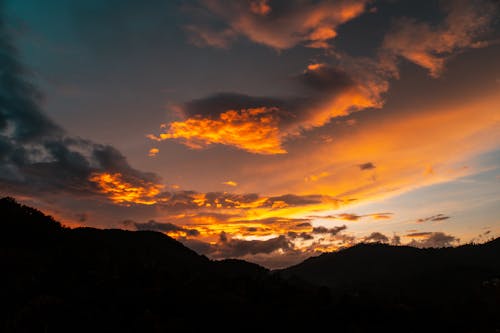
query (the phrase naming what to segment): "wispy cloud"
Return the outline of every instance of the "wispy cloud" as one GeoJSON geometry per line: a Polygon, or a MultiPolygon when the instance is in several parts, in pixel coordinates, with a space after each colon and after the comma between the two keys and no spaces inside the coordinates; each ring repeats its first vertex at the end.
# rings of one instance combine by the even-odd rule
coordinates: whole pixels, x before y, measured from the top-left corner
{"type": "Polygon", "coordinates": [[[187,30],[191,41],[198,46],[226,47],[238,36],[243,36],[256,43],[262,44],[280,50],[290,48],[300,44],[312,48],[330,48],[330,41],[337,36],[337,27],[365,13],[367,5],[370,0],[314,1],[291,0],[284,2],[274,2],[262,0],[254,0],[250,1],[238,0],[228,2],[219,0],[200,0],[199,5],[201,10],[210,12],[216,19],[212,22],[200,23],[196,22],[188,26],[187,30]],[[216,24],[226,24],[223,29],[215,29],[216,24]]]}
{"type": "Polygon", "coordinates": [[[436,215],[430,216],[423,218],[421,218],[416,221],[417,223],[432,222],[447,220],[451,217],[443,214],[438,214],[436,215]]]}
{"type": "Polygon", "coordinates": [[[440,76],[444,68],[446,60],[453,54],[469,48],[487,47],[488,43],[480,38],[486,33],[497,16],[498,5],[494,2],[479,0],[457,0],[455,1],[443,1],[443,9],[447,15],[444,21],[436,25],[432,25],[426,22],[421,22],[411,18],[403,18],[398,20],[390,33],[386,36],[382,47],[387,65],[394,68],[396,57],[402,57],[428,70],[431,76],[436,77],[440,76]]]}

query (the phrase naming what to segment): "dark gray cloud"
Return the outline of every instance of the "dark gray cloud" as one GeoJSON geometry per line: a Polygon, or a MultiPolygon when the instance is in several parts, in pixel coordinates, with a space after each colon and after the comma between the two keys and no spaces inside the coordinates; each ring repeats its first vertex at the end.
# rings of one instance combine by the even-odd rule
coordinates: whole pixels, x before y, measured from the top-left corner
{"type": "Polygon", "coordinates": [[[408,237],[427,237],[431,235],[433,233],[431,232],[413,232],[405,235],[408,237]]]}
{"type": "Polygon", "coordinates": [[[315,238],[310,234],[306,232],[300,232],[300,233],[292,231],[287,232],[287,236],[291,239],[297,239],[299,238],[305,240],[311,240],[315,238]]]}
{"type": "Polygon", "coordinates": [[[282,108],[289,103],[286,100],[274,97],[256,96],[251,96],[243,94],[231,93],[216,93],[216,94],[203,98],[191,100],[182,105],[182,111],[186,117],[200,116],[210,118],[215,117],[228,110],[237,110],[249,108],[257,108],[265,106],[282,108]]]}
{"type": "Polygon", "coordinates": [[[313,92],[325,92],[329,94],[334,94],[339,93],[344,90],[355,86],[356,83],[351,76],[342,69],[321,64],[319,67],[313,70],[308,70],[297,77],[298,81],[313,92]]]}
{"type": "Polygon", "coordinates": [[[41,96],[39,92],[27,78],[29,74],[18,60],[19,56],[10,37],[5,20],[3,0],[0,4],[0,89],[0,131],[4,132],[8,130],[10,142],[20,144],[29,143],[49,137],[58,137],[63,134],[63,130],[49,119],[41,110],[39,105],[41,100],[41,96]]]}
{"type": "Polygon", "coordinates": [[[172,232],[179,232],[184,233],[188,236],[199,236],[200,232],[195,229],[190,229],[179,226],[178,225],[166,222],[158,222],[154,220],[149,221],[144,223],[133,222],[133,224],[137,230],[146,230],[163,232],[167,233],[172,232]]]}
{"type": "Polygon", "coordinates": [[[425,248],[430,247],[436,248],[447,247],[452,246],[460,241],[460,239],[448,234],[446,234],[443,232],[418,232],[416,233],[407,234],[406,236],[411,237],[415,237],[418,239],[414,239],[407,245],[412,246],[425,248]]]}
{"type": "Polygon", "coordinates": [[[438,221],[442,221],[450,218],[450,216],[447,216],[443,214],[436,214],[438,215],[428,216],[430,217],[421,218],[416,221],[418,223],[431,222],[438,221]]]}
{"type": "Polygon", "coordinates": [[[333,236],[334,236],[341,232],[342,231],[347,229],[347,226],[345,225],[341,225],[343,226],[337,226],[332,228],[322,227],[324,226],[315,227],[313,228],[312,233],[317,234],[329,234],[333,236]]]}
{"type": "Polygon", "coordinates": [[[372,242],[383,243],[387,243],[389,242],[389,238],[385,235],[379,232],[373,232],[369,235],[367,236],[362,240],[365,242],[372,242]]]}
{"type": "Polygon", "coordinates": [[[376,168],[376,166],[371,162],[366,162],[368,163],[363,163],[358,165],[358,166],[362,171],[367,170],[371,170],[376,168]]]}

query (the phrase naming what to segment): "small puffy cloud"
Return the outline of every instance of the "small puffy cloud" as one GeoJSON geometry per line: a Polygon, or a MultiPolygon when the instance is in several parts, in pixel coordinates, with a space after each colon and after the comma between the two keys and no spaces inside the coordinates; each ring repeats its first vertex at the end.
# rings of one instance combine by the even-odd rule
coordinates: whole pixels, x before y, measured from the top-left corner
{"type": "Polygon", "coordinates": [[[449,56],[469,48],[487,47],[488,43],[480,39],[488,30],[498,16],[498,4],[488,0],[456,0],[454,1],[443,1],[443,9],[446,13],[446,18],[440,24],[434,25],[409,18],[403,18],[398,20],[390,33],[386,35],[382,49],[386,66],[396,71],[396,57],[402,57],[428,70],[431,76],[436,77],[440,75],[449,56]]]}
{"type": "Polygon", "coordinates": [[[366,162],[368,163],[363,163],[358,165],[359,169],[363,171],[367,170],[371,170],[376,168],[376,166],[371,162],[366,162]]]}
{"type": "Polygon", "coordinates": [[[158,148],[151,148],[148,153],[149,158],[150,157],[154,157],[157,156],[160,151],[158,148]]]}
{"type": "Polygon", "coordinates": [[[232,187],[236,187],[238,184],[238,183],[234,181],[229,180],[224,182],[221,184],[227,185],[232,187]]]}
{"type": "Polygon", "coordinates": [[[379,232],[373,232],[369,235],[367,236],[362,240],[365,242],[372,242],[383,243],[387,243],[389,242],[389,238],[385,235],[379,232]]]}

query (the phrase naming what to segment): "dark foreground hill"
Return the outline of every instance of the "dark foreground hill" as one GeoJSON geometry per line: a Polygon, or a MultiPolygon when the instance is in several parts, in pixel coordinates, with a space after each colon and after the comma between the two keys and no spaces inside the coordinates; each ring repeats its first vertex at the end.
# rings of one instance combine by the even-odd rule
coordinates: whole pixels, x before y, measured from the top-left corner
{"type": "Polygon", "coordinates": [[[0,279],[0,332],[114,332],[287,331],[313,331],[320,327],[332,332],[497,332],[500,327],[500,244],[498,240],[486,244],[448,249],[419,249],[378,245],[360,245],[350,249],[310,259],[299,265],[277,272],[270,272],[260,266],[237,260],[215,262],[197,254],[171,238],[159,233],[84,228],[68,229],[36,210],[16,203],[13,199],[0,199],[0,265],[2,272],[0,279]]]}

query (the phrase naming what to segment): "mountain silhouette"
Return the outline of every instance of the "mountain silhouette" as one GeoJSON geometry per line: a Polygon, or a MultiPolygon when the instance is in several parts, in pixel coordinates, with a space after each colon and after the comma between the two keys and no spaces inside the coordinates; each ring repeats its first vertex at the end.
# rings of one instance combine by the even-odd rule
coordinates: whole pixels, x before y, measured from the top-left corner
{"type": "Polygon", "coordinates": [[[311,258],[298,265],[280,271],[270,271],[255,264],[233,259],[214,261],[198,254],[162,233],[146,231],[102,230],[87,228],[69,229],[37,210],[20,204],[10,197],[0,200],[0,244],[1,286],[0,331],[5,332],[195,332],[205,331],[233,332],[302,330],[308,332],[321,328],[336,332],[498,332],[500,325],[500,239],[481,245],[466,245],[455,248],[421,249],[374,244],[362,244],[348,249],[311,258]]]}

